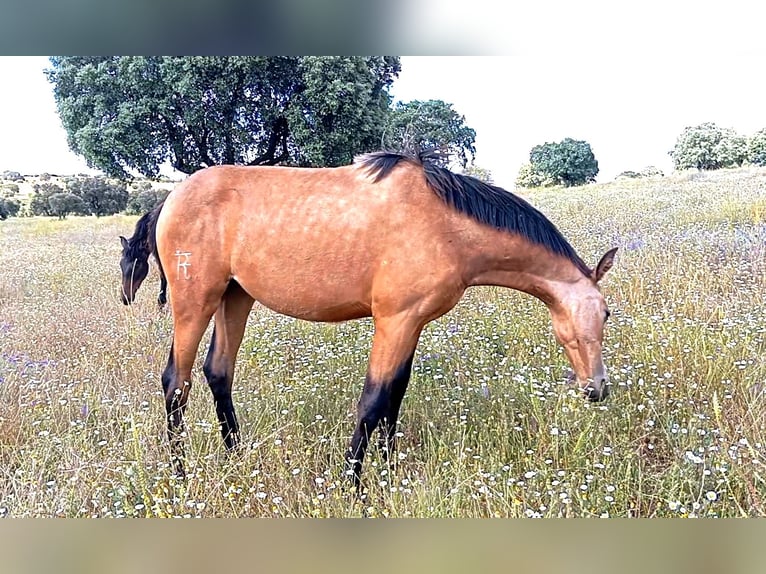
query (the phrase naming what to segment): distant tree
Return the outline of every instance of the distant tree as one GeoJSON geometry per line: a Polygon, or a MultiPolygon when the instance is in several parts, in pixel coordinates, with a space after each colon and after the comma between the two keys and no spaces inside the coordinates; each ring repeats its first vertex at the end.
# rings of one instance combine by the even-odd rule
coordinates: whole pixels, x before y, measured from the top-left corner
{"type": "Polygon", "coordinates": [[[525,188],[529,188],[548,187],[557,185],[557,182],[551,177],[536,170],[531,163],[525,163],[520,168],[515,183],[516,187],[525,188]]]}
{"type": "Polygon", "coordinates": [[[102,176],[94,176],[92,177],[78,177],[70,179],[67,183],[68,190],[73,194],[81,198],[88,212],[97,216],[111,215],[123,211],[126,207],[128,199],[127,185],[123,182],[114,182],[102,176]]]}
{"type": "Polygon", "coordinates": [[[48,198],[49,207],[51,215],[56,216],[60,219],[64,219],[68,215],[82,213],[86,210],[86,206],[81,198],[71,193],[55,193],[48,198]]]}
{"type": "Polygon", "coordinates": [[[685,128],[678,138],[674,148],[669,153],[673,160],[675,169],[685,169],[694,168],[702,170],[712,170],[729,167],[740,166],[747,158],[747,143],[745,138],[737,135],[735,131],[729,128],[721,128],[711,121],[695,126],[685,128]]]}
{"type": "Polygon", "coordinates": [[[486,183],[493,184],[493,178],[490,170],[484,168],[476,165],[474,162],[466,166],[463,172],[466,175],[474,177],[486,183]]]}
{"type": "Polygon", "coordinates": [[[17,216],[21,208],[20,202],[14,199],[4,198],[0,198],[0,220],[4,220],[9,217],[13,217],[17,216]]]}
{"type": "Polygon", "coordinates": [[[748,161],[752,164],[762,166],[766,166],[766,127],[757,132],[749,138],[748,145],[748,161]]]}
{"type": "Polygon", "coordinates": [[[389,88],[401,68],[399,57],[53,57],[47,73],[71,149],[86,158],[88,164],[114,177],[127,178],[132,170],[153,178],[165,161],[186,175],[207,166],[222,164],[284,164],[310,166],[329,166],[350,163],[355,154],[378,149],[390,104],[389,88]]]}
{"type": "Polygon", "coordinates": [[[412,152],[422,149],[435,148],[441,150],[442,163],[456,162],[465,167],[475,154],[475,131],[465,124],[465,118],[453,109],[451,104],[438,100],[419,101],[415,100],[406,103],[398,102],[389,114],[382,140],[382,148],[406,152],[412,152]]]}
{"type": "Polygon", "coordinates": [[[135,192],[148,191],[153,189],[153,186],[151,182],[147,180],[134,180],[129,186],[129,194],[133,194],[135,192]]]}
{"type": "Polygon", "coordinates": [[[30,215],[41,215],[48,216],[53,215],[50,208],[49,199],[52,195],[64,193],[64,189],[60,186],[52,183],[47,182],[33,185],[33,194],[29,206],[30,215]]]}
{"type": "Polygon", "coordinates": [[[51,175],[48,173],[43,173],[39,175],[39,180],[42,181],[48,181],[51,179],[51,175]]]}
{"type": "Polygon", "coordinates": [[[10,217],[16,217],[19,213],[21,209],[21,204],[18,200],[7,198],[1,200],[4,202],[6,211],[7,211],[10,217]]]}
{"type": "Polygon", "coordinates": [[[657,175],[662,176],[664,175],[662,171],[657,168],[653,166],[648,166],[639,172],[628,170],[620,173],[615,179],[626,178],[639,178],[657,176],[657,175]]]}
{"type": "Polygon", "coordinates": [[[570,138],[566,138],[559,143],[547,143],[536,146],[530,151],[530,162],[534,171],[549,177],[557,183],[568,187],[593,182],[599,171],[598,163],[592,151],[591,147],[587,142],[570,138]]]}
{"type": "Polygon", "coordinates": [[[17,181],[22,182],[26,179],[19,172],[7,170],[3,172],[2,177],[3,179],[11,181],[17,181]]]}
{"type": "Polygon", "coordinates": [[[148,182],[141,182],[141,184],[133,187],[130,191],[125,213],[136,215],[143,214],[149,211],[166,198],[170,191],[166,189],[156,189],[148,182]]]}
{"type": "Polygon", "coordinates": [[[19,191],[19,185],[13,183],[3,185],[2,190],[2,195],[7,198],[18,195],[19,191]]]}
{"type": "Polygon", "coordinates": [[[653,166],[648,166],[641,170],[640,175],[643,177],[664,176],[664,173],[660,169],[653,166]]]}

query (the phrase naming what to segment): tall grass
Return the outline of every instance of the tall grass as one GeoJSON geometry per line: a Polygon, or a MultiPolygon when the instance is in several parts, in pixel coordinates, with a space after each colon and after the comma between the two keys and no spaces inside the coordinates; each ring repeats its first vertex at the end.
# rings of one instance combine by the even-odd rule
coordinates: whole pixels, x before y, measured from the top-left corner
{"type": "Polygon", "coordinates": [[[130,234],[136,217],[7,220],[0,225],[0,516],[316,516],[502,516],[762,516],[766,511],[766,364],[763,360],[766,336],[766,223],[766,170],[746,169],[526,193],[558,226],[591,265],[608,247],[620,246],[617,262],[602,286],[613,315],[605,335],[605,358],[615,390],[605,404],[587,404],[562,380],[567,361],[554,341],[546,307],[526,295],[497,288],[472,289],[452,312],[426,327],[416,354],[412,380],[402,409],[400,449],[391,466],[372,448],[365,463],[365,497],[353,497],[342,478],[342,463],[366,367],[372,330],[369,319],[331,326],[296,321],[255,306],[239,356],[234,394],[245,445],[234,455],[223,450],[211,397],[198,367],[187,416],[188,479],[176,481],[169,465],[160,377],[167,357],[172,327],[170,315],[155,308],[158,281],[154,271],[131,308],[119,302],[118,234],[130,234]]]}

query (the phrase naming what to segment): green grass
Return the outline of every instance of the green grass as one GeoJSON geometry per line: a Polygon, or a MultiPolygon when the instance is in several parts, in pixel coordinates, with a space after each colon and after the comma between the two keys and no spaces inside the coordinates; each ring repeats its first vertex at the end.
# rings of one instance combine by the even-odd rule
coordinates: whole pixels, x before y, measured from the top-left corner
{"type": "Polygon", "coordinates": [[[369,319],[331,326],[294,321],[256,306],[240,353],[234,395],[245,444],[239,453],[224,452],[211,399],[198,365],[187,417],[188,480],[181,482],[172,477],[164,429],[164,408],[159,379],[167,357],[173,321],[155,306],[159,278],[153,270],[133,307],[125,308],[119,301],[119,234],[130,235],[136,218],[11,219],[0,226],[0,516],[404,516],[505,517],[528,516],[763,516],[766,512],[766,364],[762,359],[766,346],[766,170],[746,169],[594,185],[572,190],[534,190],[523,194],[545,212],[591,265],[609,247],[620,246],[617,261],[602,287],[613,314],[605,335],[605,357],[615,389],[606,404],[589,404],[561,380],[567,362],[554,340],[545,305],[525,295],[497,288],[472,289],[454,310],[425,329],[416,355],[412,380],[402,411],[400,448],[395,465],[386,465],[372,448],[363,474],[368,493],[361,500],[350,494],[340,473],[366,366],[372,329],[369,319]]]}

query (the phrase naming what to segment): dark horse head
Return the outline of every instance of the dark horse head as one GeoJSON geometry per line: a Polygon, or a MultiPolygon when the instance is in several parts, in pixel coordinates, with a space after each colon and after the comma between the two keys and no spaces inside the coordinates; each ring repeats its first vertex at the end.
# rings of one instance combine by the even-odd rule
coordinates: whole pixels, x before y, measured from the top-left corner
{"type": "Polygon", "coordinates": [[[143,215],[136,224],[133,236],[128,239],[121,235],[122,254],[120,259],[122,294],[122,301],[126,306],[134,301],[136,292],[149,273],[149,265],[148,261],[150,254],[154,256],[159,268],[161,283],[160,292],[158,298],[158,303],[163,306],[166,302],[166,293],[167,285],[164,273],[157,254],[155,239],[156,220],[164,202],[164,200],[152,210],[143,215]]]}

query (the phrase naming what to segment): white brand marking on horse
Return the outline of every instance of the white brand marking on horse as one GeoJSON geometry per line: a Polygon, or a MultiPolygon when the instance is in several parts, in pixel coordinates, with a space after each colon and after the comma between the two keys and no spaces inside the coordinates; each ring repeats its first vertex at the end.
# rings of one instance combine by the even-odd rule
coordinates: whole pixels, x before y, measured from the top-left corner
{"type": "Polygon", "coordinates": [[[183,273],[184,279],[190,279],[190,275],[188,273],[188,269],[191,264],[189,260],[191,256],[191,252],[184,252],[177,250],[174,255],[178,258],[177,267],[177,277],[180,278],[182,269],[183,273]]]}

